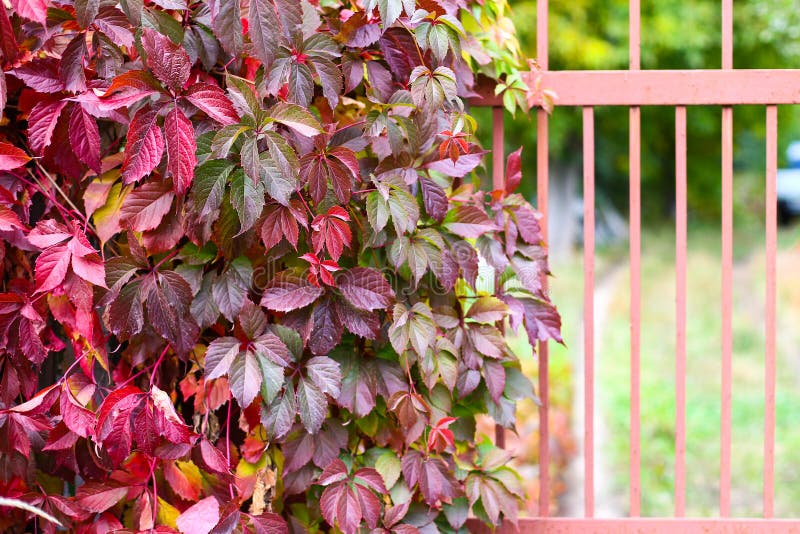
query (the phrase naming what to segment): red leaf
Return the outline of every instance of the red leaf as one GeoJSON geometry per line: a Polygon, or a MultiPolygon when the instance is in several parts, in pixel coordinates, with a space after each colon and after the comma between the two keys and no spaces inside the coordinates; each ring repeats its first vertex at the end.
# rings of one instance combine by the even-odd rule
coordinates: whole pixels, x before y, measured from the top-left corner
{"type": "Polygon", "coordinates": [[[91,246],[84,235],[76,232],[75,236],[68,244],[68,248],[72,255],[71,260],[72,269],[74,273],[91,284],[106,288],[105,279],[105,266],[103,260],[99,255],[91,246]]]}
{"type": "Polygon", "coordinates": [[[72,92],[82,92],[86,90],[86,79],[84,71],[84,59],[88,52],[85,34],[79,32],[70,42],[63,52],[59,68],[59,77],[63,81],[65,89],[72,92]]]}
{"type": "Polygon", "coordinates": [[[77,442],[79,436],[73,432],[62,422],[57,425],[48,435],[47,443],[43,449],[45,451],[53,451],[69,449],[77,442]]]}
{"type": "Polygon", "coordinates": [[[182,46],[174,44],[169,38],[149,28],[143,30],[141,40],[143,49],[147,55],[147,64],[157,78],[174,91],[180,90],[188,80],[191,67],[191,60],[182,46]]]}
{"type": "Polygon", "coordinates": [[[188,190],[194,177],[194,169],[197,164],[196,153],[196,144],[194,136],[194,129],[191,122],[176,105],[165,117],[164,127],[167,149],[167,173],[172,176],[174,189],[177,194],[182,194],[188,190]]]}
{"type": "Polygon", "coordinates": [[[89,436],[94,428],[95,420],[94,414],[78,402],[65,382],[60,395],[60,410],[63,421],[68,428],[76,434],[84,438],[89,436]]]}
{"type": "Polygon", "coordinates": [[[306,228],[308,227],[307,219],[300,200],[294,199],[290,201],[289,206],[273,203],[267,206],[266,213],[261,228],[261,237],[266,249],[270,249],[279,243],[285,238],[296,250],[299,237],[299,224],[306,228]]]}
{"type": "Polygon", "coordinates": [[[63,100],[42,100],[33,107],[28,117],[28,134],[29,144],[34,153],[41,156],[45,148],[49,146],[59,117],[67,102],[63,100]]]}
{"type": "Polygon", "coordinates": [[[496,227],[488,217],[484,210],[478,207],[471,205],[459,205],[448,213],[443,225],[449,230],[460,237],[469,238],[477,238],[487,232],[496,230],[496,227]]]}
{"type": "Polygon", "coordinates": [[[166,392],[153,385],[151,389],[150,395],[154,408],[154,414],[155,430],[159,435],[176,444],[189,442],[192,434],[189,428],[176,412],[172,402],[166,392]]]}
{"type": "Polygon", "coordinates": [[[131,50],[134,44],[134,36],[126,15],[119,10],[106,4],[104,7],[100,8],[98,16],[94,22],[95,26],[111,40],[118,45],[124,46],[131,50]]]}
{"type": "MultiPolygon", "coordinates": [[[[163,473],[166,480],[169,484],[174,492],[182,499],[192,502],[199,500],[201,488],[201,479],[190,479],[184,471],[173,461],[168,461],[163,464],[163,473]]],[[[188,466],[194,466],[190,462],[188,466]]]]}
{"type": "Polygon", "coordinates": [[[316,434],[320,429],[327,413],[328,403],[326,396],[315,383],[305,378],[301,378],[298,383],[297,388],[297,403],[301,421],[306,429],[310,434],[316,434]]]}
{"type": "Polygon", "coordinates": [[[28,235],[28,240],[34,247],[43,248],[51,247],[68,239],[73,236],[62,224],[57,222],[52,219],[46,219],[35,224],[36,226],[28,235]]]}
{"type": "Polygon", "coordinates": [[[8,143],[0,142],[0,171],[6,171],[18,168],[26,164],[31,158],[22,150],[8,143]]]}
{"type": "Polygon", "coordinates": [[[120,209],[122,223],[134,231],[141,232],[147,231],[158,227],[164,217],[169,212],[175,194],[170,190],[167,182],[154,180],[145,183],[128,194],[125,198],[120,209]]]}
{"type": "Polygon", "coordinates": [[[91,169],[100,175],[101,171],[101,146],[99,130],[95,119],[83,110],[82,106],[76,105],[73,109],[70,119],[69,128],[69,133],[70,143],[77,157],[91,169]]]}
{"type": "Polygon", "coordinates": [[[36,292],[38,293],[50,291],[59,286],[64,280],[66,276],[70,262],[70,254],[66,245],[58,245],[49,248],[42,252],[38,257],[36,261],[35,277],[36,281],[36,292]]]}
{"type": "Polygon", "coordinates": [[[524,306],[525,327],[531,342],[553,340],[563,344],[561,333],[561,318],[557,310],[551,303],[540,300],[524,298],[519,300],[524,306]]]}
{"type": "Polygon", "coordinates": [[[209,116],[224,126],[237,123],[239,122],[239,117],[231,102],[225,94],[223,90],[216,86],[205,83],[195,83],[183,95],[186,99],[209,116]]]}
{"type": "Polygon", "coordinates": [[[372,468],[360,468],[354,475],[354,481],[357,483],[370,488],[376,492],[381,493],[387,493],[382,476],[378,472],[378,471],[372,468]]]}
{"type": "Polygon", "coordinates": [[[207,534],[218,524],[220,517],[220,510],[219,503],[215,497],[211,496],[203,499],[187,509],[177,518],[176,525],[179,531],[184,534],[207,534]]]}
{"type": "MultiPolygon", "coordinates": [[[[8,12],[4,9],[0,11],[0,48],[2,51],[4,59],[9,62],[14,62],[16,61],[20,51],[16,40],[15,33],[10,21],[8,12]]],[[[5,108],[5,81],[4,76],[0,76],[0,80],[2,80],[3,92],[2,103],[5,108]]]]}
{"type": "Polygon", "coordinates": [[[140,109],[134,116],[128,129],[124,160],[122,166],[122,179],[125,184],[135,183],[154,170],[161,160],[164,149],[164,139],[156,121],[158,114],[156,109],[146,107],[140,109]]]}
{"type": "Polygon", "coordinates": [[[130,70],[116,77],[101,98],[102,104],[110,109],[116,109],[133,104],[146,97],[159,92],[160,88],[157,81],[149,72],[138,70],[130,70]]]}
{"type": "Polygon", "coordinates": [[[340,258],[345,246],[349,246],[352,239],[352,234],[349,226],[347,222],[350,218],[347,212],[339,206],[334,206],[324,215],[317,215],[311,223],[312,233],[312,244],[316,254],[320,254],[324,246],[333,260],[336,261],[340,258]]]}
{"type": "Polygon", "coordinates": [[[217,473],[229,473],[229,468],[228,463],[226,458],[221,451],[205,438],[202,438],[200,442],[200,450],[202,459],[207,468],[217,473]]]}
{"type": "Polygon", "coordinates": [[[332,351],[339,343],[343,334],[343,326],[337,315],[333,299],[329,298],[324,298],[315,305],[311,320],[311,332],[309,338],[309,347],[313,355],[325,355],[332,351]]]}
{"type": "Polygon", "coordinates": [[[351,490],[357,495],[362,516],[368,527],[373,529],[377,527],[378,522],[380,518],[381,507],[381,503],[377,496],[364,486],[356,485],[351,490]]]}
{"type": "Polygon", "coordinates": [[[44,25],[47,17],[47,0],[11,0],[12,7],[16,13],[25,18],[40,23],[44,25]]]}
{"type": "Polygon", "coordinates": [[[522,173],[521,162],[521,158],[522,146],[516,151],[508,155],[506,167],[505,190],[506,194],[508,195],[514,192],[521,182],[522,173]]]}
{"type": "Polygon", "coordinates": [[[273,0],[252,0],[250,4],[248,20],[249,25],[248,32],[253,45],[253,54],[264,64],[265,68],[269,70],[275,58],[275,53],[283,41],[280,30],[280,24],[277,17],[273,0]]]}
{"type": "Polygon", "coordinates": [[[343,461],[337,458],[327,465],[318,479],[317,484],[324,486],[328,486],[334,483],[342,481],[347,479],[348,471],[346,466],[343,461]]]}
{"type": "Polygon", "coordinates": [[[440,453],[448,447],[455,447],[453,432],[447,427],[457,420],[453,417],[445,417],[441,419],[433,426],[429,435],[427,446],[429,451],[439,452],[440,453]]]}
{"type": "Polygon", "coordinates": [[[128,492],[128,487],[118,485],[114,483],[88,482],[78,488],[76,496],[76,501],[80,507],[90,512],[99,513],[109,509],[116,504],[126,496],[128,492]]]}

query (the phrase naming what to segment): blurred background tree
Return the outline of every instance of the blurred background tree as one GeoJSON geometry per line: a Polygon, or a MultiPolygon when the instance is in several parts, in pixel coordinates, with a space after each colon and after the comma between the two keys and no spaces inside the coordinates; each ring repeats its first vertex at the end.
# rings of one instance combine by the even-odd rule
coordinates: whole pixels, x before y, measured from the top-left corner
{"type": "MultiPolygon", "coordinates": [[[[641,65],[643,69],[720,69],[720,4],[718,0],[641,0],[641,65]]],[[[628,0],[551,0],[549,61],[551,70],[628,69],[628,0]]],[[[751,0],[736,2],[734,25],[734,68],[800,68],[800,11],[795,0],[751,0]]],[[[643,222],[654,225],[663,223],[672,216],[674,199],[674,108],[649,107],[642,110],[642,142],[643,222]]],[[[720,211],[720,108],[711,106],[688,108],[689,213],[695,223],[717,222],[720,211]]],[[[617,213],[626,218],[628,187],[628,109],[607,107],[596,109],[596,172],[600,226],[604,216],[617,213]]],[[[550,122],[551,178],[553,217],[564,218],[562,226],[576,228],[581,178],[581,110],[557,107],[550,122]]],[[[734,112],[737,223],[762,219],[764,187],[764,128],[765,114],[763,106],[740,106],[734,112]]],[[[506,138],[507,151],[523,145],[526,174],[525,193],[531,199],[535,194],[535,115],[518,114],[512,119],[507,117],[506,138]]],[[[524,55],[536,57],[536,0],[511,0],[512,15],[524,55]]],[[[800,119],[796,107],[781,107],[779,119],[780,159],[788,142],[800,136],[800,119]]],[[[490,124],[490,112],[486,109],[479,123],[490,124]]],[[[483,128],[484,142],[489,145],[490,128],[483,128]]],[[[624,220],[617,218],[617,228],[625,229],[624,220]]],[[[572,239],[556,235],[552,239],[572,239]]]]}

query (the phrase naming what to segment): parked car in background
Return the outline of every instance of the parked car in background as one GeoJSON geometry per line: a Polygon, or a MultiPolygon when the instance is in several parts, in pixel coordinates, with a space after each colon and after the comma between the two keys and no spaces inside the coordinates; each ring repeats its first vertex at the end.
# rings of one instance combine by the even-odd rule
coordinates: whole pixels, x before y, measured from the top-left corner
{"type": "Polygon", "coordinates": [[[779,169],[777,175],[778,220],[780,224],[787,224],[794,218],[800,216],[800,140],[790,143],[787,149],[787,159],[788,167],[784,169],[779,169]]]}

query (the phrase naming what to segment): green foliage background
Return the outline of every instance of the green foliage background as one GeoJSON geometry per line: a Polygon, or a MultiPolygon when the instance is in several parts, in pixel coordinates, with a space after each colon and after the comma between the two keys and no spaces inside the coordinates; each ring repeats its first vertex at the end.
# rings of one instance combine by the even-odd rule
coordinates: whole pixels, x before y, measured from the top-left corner
{"type": "MultiPolygon", "coordinates": [[[[628,0],[554,0],[549,3],[549,65],[551,70],[624,69],[628,67],[628,0]]],[[[642,0],[641,5],[642,69],[720,69],[721,16],[719,0],[642,0]]],[[[747,0],[734,3],[734,68],[797,68],[800,64],[800,13],[794,0],[747,0]]],[[[649,107],[642,110],[642,154],[643,210],[645,224],[659,224],[671,215],[674,193],[674,110],[667,107],[649,107]]],[[[708,106],[688,109],[689,216],[700,221],[718,220],[720,185],[720,108],[708,106]]],[[[735,161],[737,172],[737,222],[763,212],[764,129],[765,113],[763,106],[741,106],[734,109],[735,161]]],[[[597,108],[596,113],[596,164],[599,200],[609,200],[623,212],[627,212],[628,170],[628,113],[626,108],[597,108]]],[[[550,151],[552,164],[581,161],[581,119],[579,110],[557,107],[550,122],[550,151]]],[[[524,144],[525,193],[528,198],[535,196],[535,115],[518,114],[514,119],[507,118],[506,149],[511,150],[524,144]]],[[[524,55],[536,57],[536,0],[511,0],[512,15],[524,55]]],[[[779,115],[779,162],[789,141],[800,137],[800,117],[796,106],[782,106],[779,115]]],[[[477,112],[479,124],[491,124],[488,109],[477,112]]],[[[490,129],[484,128],[485,143],[489,146],[490,129]]],[[[554,171],[551,181],[560,178],[554,171]]]]}

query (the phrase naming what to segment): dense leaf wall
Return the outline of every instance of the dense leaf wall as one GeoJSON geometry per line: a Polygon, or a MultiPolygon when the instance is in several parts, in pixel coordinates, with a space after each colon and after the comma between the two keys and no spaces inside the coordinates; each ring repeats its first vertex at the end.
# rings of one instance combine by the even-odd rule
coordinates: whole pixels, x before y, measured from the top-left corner
{"type": "Polygon", "coordinates": [[[76,532],[293,532],[329,530],[411,533],[461,530],[470,512],[490,523],[515,516],[524,485],[506,464],[509,456],[475,431],[475,417],[482,412],[513,428],[516,400],[534,395],[505,339],[523,327],[531,341],[559,339],[560,319],[542,286],[548,268],[537,213],[515,190],[521,181],[520,152],[510,155],[504,189],[487,193],[476,188],[484,152],[474,141],[475,124],[464,107],[479,73],[498,80],[508,108],[526,105],[519,63],[503,0],[302,0],[11,0],[11,11],[0,7],[0,47],[3,57],[0,163],[0,224],[3,285],[0,295],[0,494],[35,506],[51,518],[4,508],[0,528],[13,533],[33,528],[53,533],[57,522],[76,532]]]}

